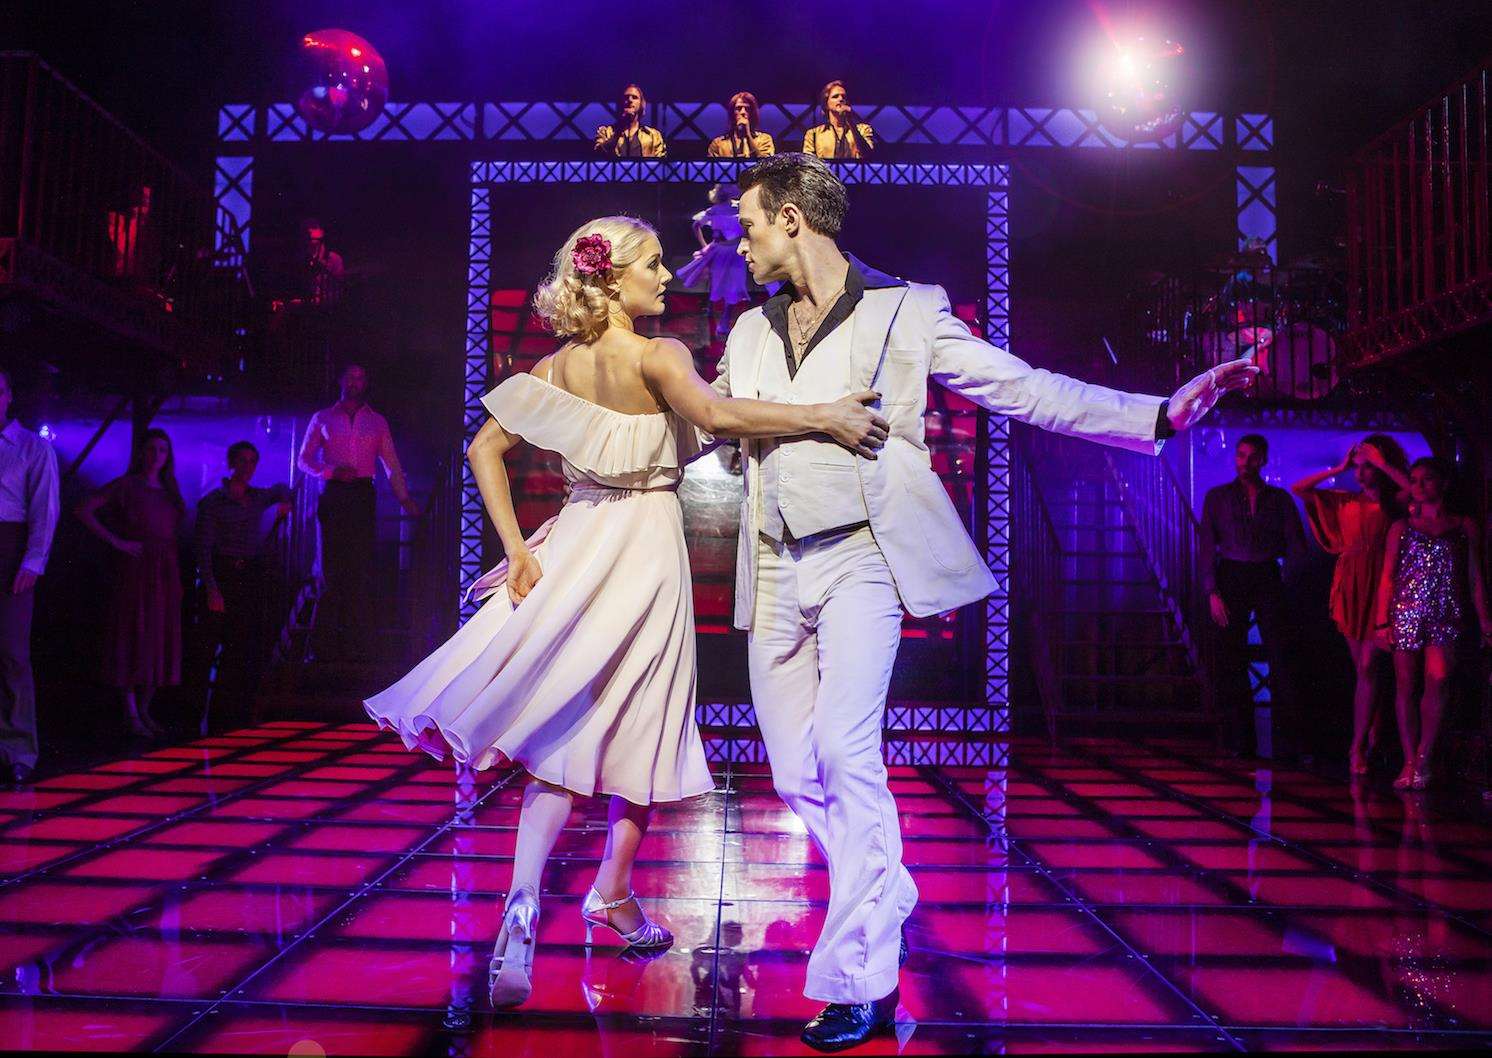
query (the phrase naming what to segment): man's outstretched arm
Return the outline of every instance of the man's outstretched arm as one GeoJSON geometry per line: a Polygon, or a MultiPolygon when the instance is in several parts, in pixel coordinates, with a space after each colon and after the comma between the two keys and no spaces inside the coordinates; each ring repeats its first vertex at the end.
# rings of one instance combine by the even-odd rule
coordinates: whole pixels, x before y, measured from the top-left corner
{"type": "Polygon", "coordinates": [[[931,376],[935,381],[987,409],[1051,431],[1152,454],[1158,451],[1165,438],[1193,424],[1227,391],[1248,385],[1257,369],[1243,360],[1221,365],[1185,384],[1170,399],[1111,389],[1038,368],[972,334],[966,324],[952,313],[946,293],[936,286],[918,298],[931,336],[931,376]]]}

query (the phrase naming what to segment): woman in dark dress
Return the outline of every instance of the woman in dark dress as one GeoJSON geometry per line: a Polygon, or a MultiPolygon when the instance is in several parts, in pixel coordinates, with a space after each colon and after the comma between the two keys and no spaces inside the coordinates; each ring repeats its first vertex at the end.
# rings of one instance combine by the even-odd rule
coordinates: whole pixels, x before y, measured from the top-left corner
{"type": "Polygon", "coordinates": [[[156,688],[179,684],[182,653],[181,612],[182,588],[179,568],[177,535],[186,511],[176,480],[171,440],[162,429],[150,429],[143,435],[133,454],[129,471],[86,498],[79,506],[78,515],[88,528],[116,551],[112,597],[105,617],[103,679],[121,690],[132,734],[152,738],[164,733],[149,712],[156,688]],[[107,523],[99,518],[100,511],[108,511],[107,523]]]}

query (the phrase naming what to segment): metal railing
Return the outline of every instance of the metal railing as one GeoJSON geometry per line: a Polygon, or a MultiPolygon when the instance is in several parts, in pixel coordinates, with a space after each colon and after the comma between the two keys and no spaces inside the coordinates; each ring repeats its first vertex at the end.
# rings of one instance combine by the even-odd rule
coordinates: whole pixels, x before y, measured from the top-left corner
{"type": "Polygon", "coordinates": [[[133,332],[165,345],[184,324],[196,331],[227,337],[244,304],[241,263],[231,249],[218,254],[217,228],[228,223],[211,195],[34,54],[6,52],[0,56],[0,283],[28,282],[97,315],[114,317],[133,332]]]}
{"type": "Polygon", "coordinates": [[[1209,601],[1199,573],[1200,526],[1183,488],[1164,459],[1116,448],[1104,448],[1103,458],[1134,528],[1139,547],[1159,585],[1179,637],[1196,672],[1203,714],[1214,715],[1215,637],[1211,632],[1209,601]]]}
{"type": "Polygon", "coordinates": [[[1489,153],[1489,89],[1492,85],[1491,55],[1474,70],[1439,93],[1436,98],[1366,145],[1354,158],[1348,179],[1349,332],[1344,343],[1348,364],[1359,367],[1492,319],[1492,157],[1489,153]]]}
{"type": "Polygon", "coordinates": [[[1011,424],[1012,513],[1012,597],[1023,605],[1033,673],[1049,736],[1055,739],[1057,719],[1063,707],[1058,654],[1051,618],[1060,601],[1061,548],[1057,531],[1036,483],[1035,470],[1038,462],[1033,441],[1036,429],[1020,424],[1011,424]]]}

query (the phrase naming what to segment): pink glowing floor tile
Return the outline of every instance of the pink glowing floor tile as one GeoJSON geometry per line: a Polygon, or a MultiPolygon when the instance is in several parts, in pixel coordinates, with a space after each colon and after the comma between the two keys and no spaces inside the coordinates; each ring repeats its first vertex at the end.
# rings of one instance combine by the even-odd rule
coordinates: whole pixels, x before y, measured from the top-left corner
{"type": "Polygon", "coordinates": [[[91,816],[59,815],[45,819],[13,826],[3,834],[6,840],[52,840],[71,841],[83,843],[107,841],[146,825],[146,821],[135,818],[120,819],[91,816]]]}
{"type": "Polygon", "coordinates": [[[144,845],[180,845],[232,849],[243,849],[262,844],[284,831],[284,826],[266,823],[202,821],[192,820],[173,825],[154,832],[142,839],[144,845]]]}
{"type": "Polygon", "coordinates": [[[1485,869],[1462,861],[1459,857],[1444,855],[1417,845],[1394,845],[1360,843],[1353,845],[1315,845],[1312,850],[1326,858],[1354,870],[1381,875],[1389,881],[1400,875],[1438,874],[1453,877],[1471,877],[1488,873],[1485,869]]]}
{"type": "Polygon", "coordinates": [[[732,834],[727,836],[724,849],[725,859],[729,863],[825,864],[824,860],[805,831],[799,825],[794,832],[769,834],[765,833],[732,834]]]}
{"type": "Polygon", "coordinates": [[[246,754],[239,759],[245,762],[291,764],[309,763],[320,760],[328,755],[323,752],[303,752],[280,750],[263,750],[257,752],[246,754]]]}
{"type": "Polygon", "coordinates": [[[0,1038],[7,1050],[33,1052],[78,1052],[113,1053],[149,1049],[152,1041],[161,1040],[190,1016],[190,1011],[168,1007],[151,1010],[112,1004],[81,1004],[38,997],[0,1000],[0,1038]]]}
{"type": "MultiPolygon", "coordinates": [[[[1248,798],[1223,798],[1213,799],[1208,802],[1213,808],[1238,818],[1249,819],[1260,813],[1266,803],[1263,798],[1257,796],[1248,798]]],[[[1291,820],[1319,820],[1323,818],[1322,812],[1275,798],[1270,798],[1268,804],[1270,818],[1274,821],[1291,820]]]]}
{"type": "Polygon", "coordinates": [[[1148,837],[1166,840],[1194,841],[1243,840],[1257,839],[1257,835],[1238,824],[1193,818],[1175,820],[1165,819],[1137,818],[1128,821],[1133,828],[1148,837]]]}
{"type": "Polygon", "coordinates": [[[140,881],[185,881],[200,877],[203,873],[223,856],[223,852],[137,848],[121,848],[68,867],[63,873],[68,877],[87,878],[105,878],[140,881]]]}
{"type": "Polygon", "coordinates": [[[908,839],[903,842],[903,861],[908,867],[927,866],[959,866],[996,868],[1010,865],[1014,860],[1002,841],[992,837],[981,841],[949,841],[908,839]]]}
{"type": "Polygon", "coordinates": [[[465,989],[475,967],[458,967],[453,979],[452,955],[448,947],[373,948],[352,942],[318,942],[304,944],[296,959],[251,983],[242,998],[300,1003],[355,1004],[360,1006],[443,1007],[451,1001],[453,986],[465,989]]]}
{"type": "Polygon", "coordinates": [[[397,774],[399,769],[384,767],[348,766],[339,764],[312,769],[302,774],[302,779],[322,779],[356,781],[378,781],[389,778],[397,774]]]}
{"type": "Polygon", "coordinates": [[[1011,837],[1024,840],[1035,839],[1106,838],[1119,836],[1114,829],[1102,823],[1086,819],[1064,818],[1046,818],[1018,815],[1006,818],[1001,829],[1011,837]]]}
{"type": "Polygon", "coordinates": [[[387,856],[365,856],[309,853],[269,853],[234,872],[227,880],[238,883],[251,883],[316,886],[326,888],[347,888],[363,883],[387,868],[392,860],[387,856]]]}
{"type": "Polygon", "coordinates": [[[355,826],[320,825],[312,828],[289,842],[289,848],[320,851],[352,851],[368,853],[404,853],[424,839],[430,832],[425,828],[379,826],[375,825],[355,826]]]}
{"type": "Polygon", "coordinates": [[[0,875],[12,875],[21,874],[47,864],[57,861],[84,847],[79,845],[54,843],[46,844],[18,843],[0,841],[0,875]]]}
{"type": "Polygon", "coordinates": [[[1295,906],[1337,908],[1379,908],[1390,906],[1392,901],[1367,885],[1347,878],[1329,875],[1285,874],[1281,875],[1222,873],[1218,875],[1242,890],[1254,901],[1280,906],[1295,906]]]}
{"type": "Polygon", "coordinates": [[[182,761],[160,760],[150,760],[139,758],[114,761],[97,766],[96,772],[136,775],[165,775],[185,770],[191,765],[182,761]]]}
{"type": "Polygon", "coordinates": [[[993,956],[1034,954],[1099,955],[1115,947],[1115,942],[1097,928],[1087,916],[1077,911],[1037,908],[1012,909],[997,907],[981,909],[931,907],[917,910],[910,925],[915,947],[939,954],[993,956]]]}
{"type": "Polygon", "coordinates": [[[748,899],[826,902],[829,894],[827,869],[814,865],[792,864],[742,864],[725,864],[723,897],[727,900],[744,900],[748,899]]]}
{"type": "MultiPolygon", "coordinates": [[[[426,783],[405,783],[400,785],[379,790],[376,795],[378,799],[400,801],[414,801],[445,804],[454,804],[455,794],[453,789],[436,784],[426,783]]],[[[516,802],[521,802],[522,790],[515,790],[513,794],[516,802]]]]}
{"type": "Polygon", "coordinates": [[[1205,814],[1201,810],[1178,801],[1159,799],[1136,799],[1117,798],[1113,799],[1094,799],[1092,806],[1113,816],[1123,819],[1138,817],[1191,817],[1204,818],[1205,814]]]}
{"type": "MultiPolygon", "coordinates": [[[[411,802],[407,803],[376,801],[367,801],[355,805],[350,809],[337,813],[337,820],[365,822],[439,824],[449,820],[454,814],[454,806],[411,802]]],[[[512,825],[516,826],[516,817],[512,825]]]]}
{"type": "Polygon", "coordinates": [[[1085,900],[1097,904],[1130,905],[1218,905],[1227,899],[1199,880],[1186,875],[1170,872],[1079,871],[1063,875],[1063,881],[1085,900]]]}
{"type": "Polygon", "coordinates": [[[168,747],[144,754],[145,759],[183,760],[201,763],[209,762],[232,754],[235,750],[224,747],[189,746],[168,747]]]}
{"type": "Polygon", "coordinates": [[[1024,850],[1040,862],[1050,867],[1088,867],[1101,869],[1159,867],[1165,866],[1164,862],[1155,855],[1136,845],[1114,842],[1100,842],[1064,844],[1055,842],[1030,842],[1023,845],[1024,850]]]}
{"type": "Polygon", "coordinates": [[[260,779],[290,771],[290,765],[278,765],[263,763],[251,763],[231,761],[212,765],[211,774],[220,777],[238,777],[260,779]]]}
{"type": "Polygon", "coordinates": [[[1014,1023],[1080,1024],[1155,1024],[1186,1023],[1188,1012],[1145,979],[1142,972],[1092,959],[1059,965],[995,961],[985,963],[954,961],[939,963],[933,973],[903,975],[902,1003],[915,1017],[954,1020],[981,1020],[1014,1023]]]}
{"type": "Polygon", "coordinates": [[[1250,912],[1224,912],[1205,909],[1170,911],[1148,909],[1143,911],[1106,911],[1103,917],[1141,951],[1155,955],[1193,958],[1227,956],[1270,957],[1290,953],[1281,929],[1261,914],[1250,912]]]}
{"type": "Polygon", "coordinates": [[[1406,1027],[1418,1016],[1405,1011],[1386,997],[1351,980],[1340,968],[1326,964],[1309,968],[1277,967],[1240,968],[1178,964],[1168,972],[1182,989],[1188,991],[1203,1010],[1229,1025],[1277,1025],[1330,1027],[1371,1025],[1406,1027]]]}
{"type": "Polygon", "coordinates": [[[204,798],[199,796],[128,793],[117,795],[90,802],[78,810],[89,813],[112,813],[151,817],[157,819],[194,807],[202,803],[204,798]]]}
{"type": "Polygon", "coordinates": [[[35,784],[38,788],[52,790],[99,790],[114,789],[130,785],[141,780],[139,775],[88,773],[70,773],[41,781],[35,784]]]}
{"type": "MultiPolygon", "coordinates": [[[[369,766],[381,769],[390,769],[396,772],[406,766],[408,762],[389,759],[389,754],[382,752],[377,748],[370,748],[360,752],[344,755],[338,759],[338,766],[369,766]]],[[[401,745],[400,752],[410,752],[403,750],[401,745]]]]}
{"type": "MultiPolygon", "coordinates": [[[[1178,793],[1203,800],[1248,798],[1257,796],[1257,790],[1253,781],[1237,781],[1235,782],[1179,782],[1168,785],[1178,793]]],[[[1277,796],[1280,792],[1277,788],[1274,792],[1277,796]]]]}
{"type": "Polygon", "coordinates": [[[184,893],[172,893],[160,907],[141,920],[141,925],[171,933],[183,932],[264,933],[280,940],[299,933],[329,912],[344,898],[342,893],[287,887],[254,889],[232,886],[218,886],[184,893]]]}
{"type": "Polygon", "coordinates": [[[274,947],[258,941],[210,941],[190,939],[156,939],[141,937],[121,937],[90,948],[65,963],[53,967],[52,982],[58,993],[94,995],[137,995],[158,998],[216,998],[225,989],[274,955],[274,947]]]}
{"type": "MultiPolygon", "coordinates": [[[[22,933],[10,930],[0,931],[0,972],[41,959],[49,952],[64,945],[72,935],[69,931],[59,930],[31,931],[22,933]]],[[[0,1044],[8,1050],[11,1043],[7,1040],[0,1044]]]]}
{"type": "Polygon", "coordinates": [[[1083,798],[1142,798],[1158,796],[1156,792],[1144,784],[1125,782],[1071,782],[1065,784],[1066,790],[1072,795],[1083,798]]]}
{"type": "Polygon", "coordinates": [[[366,784],[358,783],[318,781],[286,780],[257,791],[259,795],[296,798],[302,797],[322,799],[329,798],[344,798],[365,794],[367,790],[366,784]]]}
{"type": "Polygon", "coordinates": [[[534,991],[523,1010],[540,1015],[591,1014],[617,1020],[641,1017],[708,1017],[715,993],[707,970],[693,952],[671,951],[646,962],[624,958],[619,946],[588,951],[550,951],[546,972],[535,975],[534,991]]]}
{"type": "Polygon", "coordinates": [[[1292,924],[1317,933],[1329,943],[1350,954],[1373,959],[1433,958],[1442,957],[1461,960],[1479,960],[1492,966],[1492,940],[1472,934],[1452,922],[1440,912],[1397,908],[1375,912],[1342,914],[1293,914],[1290,919],[1292,924]]]}
{"type": "Polygon", "coordinates": [[[304,819],[323,814],[333,809],[338,802],[322,799],[248,796],[220,805],[214,806],[206,813],[214,818],[289,820],[304,819]]]}
{"type": "Polygon", "coordinates": [[[1321,869],[1320,865],[1277,845],[1246,840],[1226,845],[1202,845],[1171,843],[1171,849],[1182,858],[1198,866],[1214,870],[1233,871],[1282,871],[1315,872],[1321,869]]]}
{"type": "Polygon", "coordinates": [[[974,870],[913,867],[911,871],[919,892],[919,908],[927,909],[943,903],[974,903],[1000,907],[1012,904],[1044,904],[1065,902],[1065,897],[1039,874],[1030,871],[997,869],[989,870],[974,870]]]}
{"type": "Polygon", "coordinates": [[[237,791],[251,784],[250,779],[219,776],[202,776],[185,776],[154,783],[141,789],[157,793],[197,793],[220,796],[237,791]]]}
{"type": "Polygon", "coordinates": [[[77,793],[54,792],[30,789],[28,790],[0,790],[0,808],[22,812],[40,811],[79,801],[84,795],[77,793]]]}
{"type": "Polygon", "coordinates": [[[335,1058],[358,1055],[379,1056],[418,1055],[428,1053],[428,1041],[434,1029],[427,1018],[382,1014],[376,1017],[336,1016],[319,1011],[269,1012],[254,1006],[231,1006],[215,1015],[201,1033],[185,1043],[174,1043],[172,1049],[181,1053],[287,1055],[322,1054],[335,1058]],[[305,1047],[309,1040],[317,1050],[296,1050],[305,1047]]]}
{"type": "MultiPolygon", "coordinates": [[[[420,855],[400,867],[382,884],[386,890],[430,891],[437,892],[500,893],[506,891],[512,872],[512,863],[503,861],[420,855]]],[[[558,872],[552,866],[545,873],[545,892],[553,889],[558,872]]],[[[715,883],[718,891],[718,870],[715,883]]]]}
{"type": "Polygon", "coordinates": [[[242,749],[246,747],[266,744],[270,739],[250,735],[240,734],[236,735],[213,736],[192,741],[189,746],[198,746],[223,747],[242,749]]]}
{"type": "Polygon", "coordinates": [[[38,879],[0,891],[0,930],[12,924],[59,925],[92,925],[114,917],[147,901],[156,890],[149,886],[119,885],[93,885],[38,879]]]}
{"type": "MultiPolygon", "coordinates": [[[[526,1022],[505,1020],[482,1023],[465,1054],[470,1058],[513,1058],[517,1054],[562,1056],[581,1055],[638,1056],[650,1058],[679,1058],[706,1053],[709,1049],[710,1023],[708,1019],[635,1021],[604,1016],[612,996],[604,990],[604,981],[599,989],[598,1010],[603,1016],[574,1023],[535,1021],[526,1022]]],[[[732,1048],[718,1053],[740,1053],[732,1048]]]]}
{"type": "Polygon", "coordinates": [[[1383,874],[1380,879],[1398,888],[1444,907],[1460,910],[1477,911],[1492,908],[1492,880],[1392,874],[1383,874]]]}
{"type": "Polygon", "coordinates": [[[988,798],[974,797],[974,802],[984,810],[997,809],[1007,820],[1029,817],[1058,816],[1070,817],[1082,815],[1083,807],[1053,798],[1016,798],[1002,799],[998,797],[988,798]]]}
{"type": "Polygon", "coordinates": [[[1473,967],[1453,967],[1400,964],[1394,969],[1394,978],[1403,992],[1415,1002],[1433,1002],[1451,1012],[1467,1026],[1485,1029],[1492,1025],[1492,971],[1484,964],[1473,967]]]}

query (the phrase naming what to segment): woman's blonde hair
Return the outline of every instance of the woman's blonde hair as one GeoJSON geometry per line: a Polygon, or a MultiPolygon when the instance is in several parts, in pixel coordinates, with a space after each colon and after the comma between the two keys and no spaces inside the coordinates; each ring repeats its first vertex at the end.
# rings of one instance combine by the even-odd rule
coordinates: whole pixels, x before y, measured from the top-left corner
{"type": "Polygon", "coordinates": [[[607,283],[613,274],[622,271],[640,258],[649,239],[658,237],[655,229],[638,218],[619,215],[597,218],[577,228],[555,254],[550,273],[537,289],[534,300],[535,311],[555,334],[588,342],[597,339],[609,325],[607,283]],[[572,254],[579,239],[597,234],[610,243],[611,271],[585,275],[576,269],[572,254]]]}

